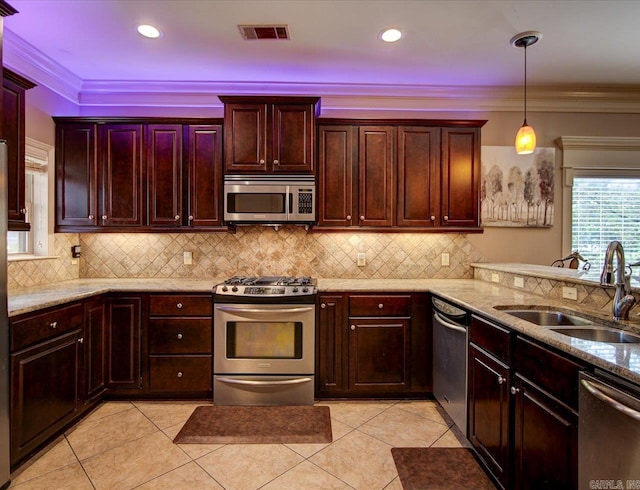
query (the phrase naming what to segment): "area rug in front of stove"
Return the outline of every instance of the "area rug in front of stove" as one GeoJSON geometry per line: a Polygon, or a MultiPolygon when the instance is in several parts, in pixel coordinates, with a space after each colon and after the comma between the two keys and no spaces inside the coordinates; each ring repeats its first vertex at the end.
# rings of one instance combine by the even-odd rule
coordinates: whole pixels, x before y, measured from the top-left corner
{"type": "Polygon", "coordinates": [[[257,444],[280,443],[332,443],[331,419],[329,407],[325,406],[201,406],[196,408],[172,442],[179,444],[257,444]]]}
{"type": "Polygon", "coordinates": [[[404,490],[433,489],[444,490],[470,488],[477,490],[496,490],[495,486],[484,472],[475,459],[470,448],[392,448],[391,452],[404,490]]]}

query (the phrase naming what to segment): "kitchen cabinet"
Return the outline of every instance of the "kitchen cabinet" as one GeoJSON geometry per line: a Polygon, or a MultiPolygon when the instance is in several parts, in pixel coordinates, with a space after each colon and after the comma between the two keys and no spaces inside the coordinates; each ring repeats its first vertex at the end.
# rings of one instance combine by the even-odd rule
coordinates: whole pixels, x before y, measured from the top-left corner
{"type": "Polygon", "coordinates": [[[78,415],[80,408],[79,382],[82,370],[83,336],[83,310],[80,302],[74,304],[51,308],[36,314],[27,314],[11,319],[10,332],[10,352],[11,386],[10,390],[11,422],[11,461],[12,467],[33,453],[43,444],[62,430],[78,415]]]}
{"type": "Polygon", "coordinates": [[[224,169],[227,174],[297,173],[311,174],[315,172],[314,158],[315,132],[315,120],[319,111],[319,97],[261,97],[239,96],[219,96],[224,105],[224,122],[225,126],[224,147],[224,169]]]}
{"type": "Polygon", "coordinates": [[[317,336],[320,346],[317,350],[317,396],[344,397],[372,396],[381,397],[424,395],[428,388],[430,356],[425,356],[422,348],[426,326],[423,304],[427,302],[423,295],[401,294],[387,295],[350,293],[339,295],[320,295],[317,336]]]}
{"type": "Polygon", "coordinates": [[[388,121],[385,125],[371,124],[377,121],[339,120],[325,120],[319,122],[318,137],[319,198],[318,229],[337,230],[357,226],[359,230],[386,231],[452,231],[481,232],[479,211],[480,161],[480,128],[485,121],[469,121],[458,123],[443,121],[388,121]]]}
{"type": "Polygon", "coordinates": [[[181,396],[198,394],[209,399],[212,394],[212,300],[211,294],[194,294],[180,293],[174,294],[150,295],[149,300],[148,345],[149,359],[149,392],[160,395],[181,396]]]}
{"type": "Polygon", "coordinates": [[[107,302],[106,321],[107,325],[106,344],[106,371],[105,382],[110,394],[122,394],[129,396],[143,389],[141,339],[143,326],[142,321],[142,297],[138,295],[113,295],[107,302]]]}
{"type": "Polygon", "coordinates": [[[211,230],[222,229],[222,168],[222,126],[212,120],[184,119],[120,119],[54,118],[56,125],[56,232],[114,231],[175,231],[182,228],[211,230]]]}
{"type": "Polygon", "coordinates": [[[107,306],[105,297],[100,297],[87,301],[84,305],[84,368],[81,379],[81,392],[83,401],[86,407],[102,396],[106,390],[105,377],[105,365],[106,357],[105,353],[107,332],[107,306]]]}
{"type": "Polygon", "coordinates": [[[8,69],[3,68],[2,115],[1,138],[7,140],[7,158],[8,172],[7,179],[8,231],[28,231],[30,227],[26,220],[25,181],[25,103],[26,91],[36,85],[8,69]]]}
{"type": "Polygon", "coordinates": [[[474,316],[470,332],[469,367],[469,438],[485,465],[503,488],[523,489],[552,488],[564,489],[577,488],[578,372],[584,367],[567,356],[553,351],[519,335],[515,336],[501,326],[474,316]]]}

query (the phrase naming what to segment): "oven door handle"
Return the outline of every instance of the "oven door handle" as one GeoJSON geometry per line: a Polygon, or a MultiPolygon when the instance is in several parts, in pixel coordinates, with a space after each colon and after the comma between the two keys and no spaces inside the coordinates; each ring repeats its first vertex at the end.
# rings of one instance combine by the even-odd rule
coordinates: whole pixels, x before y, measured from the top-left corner
{"type": "Polygon", "coordinates": [[[302,307],[292,308],[272,309],[250,308],[241,307],[243,308],[227,306],[216,306],[216,309],[222,311],[236,313],[297,313],[308,312],[313,311],[313,307],[302,307]]]}
{"type": "Polygon", "coordinates": [[[273,381],[246,380],[221,377],[217,377],[216,380],[224,383],[231,384],[261,386],[291,385],[304,383],[313,381],[313,379],[309,377],[290,379],[289,380],[273,381]]]}

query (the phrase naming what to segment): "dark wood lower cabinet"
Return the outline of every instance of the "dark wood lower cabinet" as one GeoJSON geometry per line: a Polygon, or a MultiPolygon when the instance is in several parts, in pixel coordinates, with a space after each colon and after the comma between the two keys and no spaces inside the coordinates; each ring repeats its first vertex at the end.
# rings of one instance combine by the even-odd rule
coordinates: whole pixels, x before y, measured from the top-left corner
{"type": "Polygon", "coordinates": [[[105,376],[105,363],[106,359],[105,352],[107,332],[107,307],[105,298],[87,302],[84,307],[85,316],[84,323],[84,336],[83,340],[84,348],[84,368],[81,379],[81,392],[85,405],[89,404],[100,397],[106,391],[105,376]]]}
{"type": "Polygon", "coordinates": [[[334,295],[320,295],[319,300],[319,305],[316,329],[316,393],[317,397],[330,396],[345,392],[347,372],[346,365],[346,333],[344,317],[344,295],[338,294],[334,295]]]}
{"type": "Polygon", "coordinates": [[[107,303],[107,322],[108,330],[106,341],[106,385],[112,394],[123,393],[129,393],[133,390],[142,390],[141,345],[141,320],[142,298],[138,296],[117,296],[109,299],[107,303]]]}
{"type": "Polygon", "coordinates": [[[11,354],[11,464],[14,465],[30,455],[75,417],[79,409],[79,374],[81,369],[80,338],[81,330],[77,329],[63,335],[11,354]]]}

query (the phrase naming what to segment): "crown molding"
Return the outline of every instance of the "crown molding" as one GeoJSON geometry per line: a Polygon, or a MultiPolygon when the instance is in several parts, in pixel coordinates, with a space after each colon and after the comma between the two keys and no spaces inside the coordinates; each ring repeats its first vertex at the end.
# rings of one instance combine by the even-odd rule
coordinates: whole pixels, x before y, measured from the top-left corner
{"type": "Polygon", "coordinates": [[[636,137],[604,137],[562,136],[556,140],[560,148],[564,150],[599,150],[622,151],[640,151],[640,138],[636,137]]]}
{"type": "MultiPolygon", "coordinates": [[[[262,82],[150,81],[83,80],[8,30],[4,31],[4,65],[82,107],[189,107],[222,108],[218,95],[292,95],[321,97],[323,110],[397,111],[412,112],[447,111],[488,112],[495,111],[518,112],[523,110],[523,87],[505,86],[441,86],[319,83],[262,82]]],[[[640,87],[610,86],[556,87],[543,87],[528,87],[527,107],[530,112],[613,113],[640,114],[640,87]]]]}

